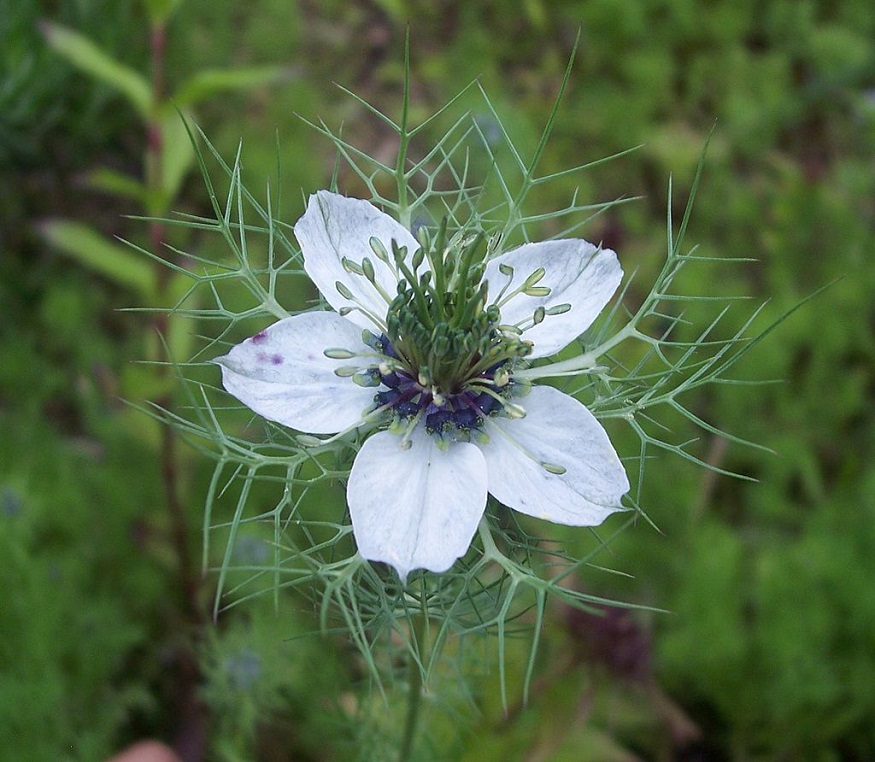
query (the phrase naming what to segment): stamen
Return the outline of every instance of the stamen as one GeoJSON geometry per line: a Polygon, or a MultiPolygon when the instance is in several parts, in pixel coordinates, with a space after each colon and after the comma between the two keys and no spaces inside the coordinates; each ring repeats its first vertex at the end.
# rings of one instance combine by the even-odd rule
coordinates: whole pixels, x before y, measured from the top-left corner
{"type": "Polygon", "coordinates": [[[500,274],[507,276],[507,281],[496,296],[494,304],[496,305],[503,304],[503,298],[505,293],[513,281],[514,268],[506,263],[500,263],[498,267],[500,274]]]}
{"type": "Polygon", "coordinates": [[[352,260],[347,257],[342,257],[341,262],[344,269],[351,274],[359,275],[363,275],[363,270],[361,266],[352,260]]]}
{"type": "Polygon", "coordinates": [[[526,411],[522,406],[515,403],[512,403],[505,401],[504,410],[511,418],[518,419],[524,418],[526,415],[526,411]]]}
{"type": "MultiPolygon", "coordinates": [[[[536,285],[544,276],[546,272],[544,268],[540,267],[533,271],[518,288],[506,293],[509,283],[501,290],[494,303],[497,307],[501,308],[506,303],[519,294],[524,294],[531,297],[544,297],[549,296],[552,291],[549,287],[536,285]]],[[[501,264],[499,267],[501,271],[501,264]]]]}
{"type": "Polygon", "coordinates": [[[373,263],[368,257],[364,257],[361,264],[362,273],[389,306],[393,303],[393,299],[376,279],[376,275],[373,263]]]}
{"type": "Polygon", "coordinates": [[[405,450],[410,448],[411,446],[410,438],[423,414],[421,409],[418,414],[411,420],[403,437],[401,443],[401,448],[405,450]]]}
{"type": "Polygon", "coordinates": [[[572,307],[570,303],[560,303],[562,304],[555,305],[547,309],[546,312],[547,315],[557,315],[566,313],[570,311],[572,307]]]}
{"type": "Polygon", "coordinates": [[[338,348],[328,348],[323,351],[323,355],[330,359],[345,360],[358,356],[348,349],[338,348]]]}
{"type": "Polygon", "coordinates": [[[412,268],[415,273],[418,270],[425,258],[425,251],[421,248],[414,252],[412,259],[412,268]]]}
{"type": "Polygon", "coordinates": [[[383,349],[381,336],[375,334],[367,329],[363,329],[361,337],[362,337],[362,342],[367,346],[371,348],[382,352],[383,349]]]}
{"type": "Polygon", "coordinates": [[[391,267],[392,263],[388,252],[381,240],[374,236],[370,237],[368,242],[371,249],[377,258],[391,267]]]}
{"type": "Polygon", "coordinates": [[[351,291],[343,282],[338,280],[335,284],[335,288],[342,297],[351,301],[358,303],[354,297],[351,291]]]}
{"type": "Polygon", "coordinates": [[[521,292],[528,296],[541,298],[549,296],[553,291],[548,287],[540,286],[530,286],[523,289],[521,292]]]}
{"type": "MultiPolygon", "coordinates": [[[[340,315],[345,317],[354,311],[358,311],[365,315],[381,333],[385,333],[386,325],[385,321],[360,304],[352,295],[345,296],[338,287],[338,291],[345,298],[355,302],[357,306],[346,306],[342,307],[337,311],[340,315]]],[[[336,285],[341,285],[339,280],[336,285]]],[[[349,291],[345,286],[347,292],[349,291]]]]}
{"type": "Polygon", "coordinates": [[[556,475],[562,475],[566,473],[567,469],[561,465],[540,461],[540,466],[549,473],[556,475]]]}
{"type": "Polygon", "coordinates": [[[362,387],[367,388],[371,388],[378,387],[381,383],[381,376],[378,370],[374,368],[370,368],[365,370],[357,372],[351,377],[353,382],[362,387]]]}

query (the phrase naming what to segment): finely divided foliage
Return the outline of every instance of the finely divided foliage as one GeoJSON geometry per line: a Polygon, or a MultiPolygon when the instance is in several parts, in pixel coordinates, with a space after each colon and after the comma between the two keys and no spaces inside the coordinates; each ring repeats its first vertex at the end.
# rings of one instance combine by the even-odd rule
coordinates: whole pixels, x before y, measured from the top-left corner
{"type": "Polygon", "coordinates": [[[665,266],[635,314],[625,314],[618,298],[604,311],[622,277],[615,253],[575,238],[579,227],[616,201],[585,206],[572,199],[565,208],[544,213],[527,212],[526,200],[538,187],[587,169],[588,164],[551,175],[538,175],[562,92],[530,159],[514,144],[484,91],[479,93],[500,131],[499,145],[466,113],[458,117],[429,148],[424,141],[453,103],[416,127],[409,124],[406,94],[399,123],[352,95],[398,137],[394,165],[383,164],[323,125],[315,125],[371,199],[349,199],[332,190],[316,193],[294,228],[275,217],[280,201],[269,189],[264,204],[242,182],[239,156],[228,166],[209,143],[197,155],[213,202],[214,217],[184,217],[171,221],[223,237],[231,256],[213,261],[188,254],[191,267],[177,270],[191,282],[174,310],[214,329],[194,358],[178,366],[189,404],[185,414],[160,412],[217,462],[206,503],[204,563],[213,558],[214,537],[223,539],[216,605],[234,605],[252,595],[292,588],[314,599],[325,629],[347,630],[376,676],[375,644],[410,652],[426,678],[434,660],[420,648],[427,639],[433,656],[451,634],[496,633],[503,678],[505,635],[520,612],[528,611],[533,634],[525,685],[532,677],[540,624],[550,595],[580,607],[598,601],[565,583],[569,576],[593,563],[609,537],[583,558],[573,558],[529,533],[553,531],[551,523],[518,523],[514,510],[570,525],[596,525],[624,502],[629,517],[613,527],[619,532],[639,515],[638,500],[644,467],[655,447],[697,460],[651,421],[652,408],[667,407],[708,431],[715,431],[683,406],[679,395],[695,386],[727,380],[727,372],[766,332],[748,335],[756,310],[740,330],[720,338],[729,300],[692,343],[674,340],[684,302],[698,300],[672,292],[678,271],[698,259],[681,248],[690,206],[675,237],[670,217],[665,266]],[[598,420],[618,419],[633,427],[641,448],[621,463],[598,420]],[[269,527],[268,558],[241,559],[240,538],[269,527]],[[223,199],[206,167],[213,158],[229,180],[223,199]],[[306,302],[306,281],[315,282],[324,300],[315,311],[306,302]],[[470,156],[487,157],[486,173],[474,179],[470,156]],[[547,222],[560,231],[547,241],[532,244],[547,222]],[[215,379],[215,360],[222,366],[224,389],[215,379]],[[345,484],[351,522],[337,484],[345,484]],[[627,342],[645,349],[623,355],[627,342]]]}

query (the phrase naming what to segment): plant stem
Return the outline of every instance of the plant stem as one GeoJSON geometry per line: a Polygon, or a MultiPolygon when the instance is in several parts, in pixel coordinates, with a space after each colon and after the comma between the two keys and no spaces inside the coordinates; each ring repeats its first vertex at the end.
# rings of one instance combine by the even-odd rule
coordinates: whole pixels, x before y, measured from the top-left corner
{"type": "MultiPolygon", "coordinates": [[[[175,433],[170,426],[163,426],[160,459],[160,471],[167,507],[170,515],[172,540],[177,560],[187,620],[196,625],[202,623],[203,613],[199,598],[199,581],[192,562],[183,502],[180,497],[179,474],[175,433]]],[[[163,22],[153,23],[150,40],[152,104],[152,116],[147,125],[146,180],[151,201],[155,208],[148,210],[150,215],[159,218],[166,215],[170,199],[165,198],[162,169],[164,149],[160,110],[164,95],[164,61],[166,49],[166,27],[163,22]]],[[[150,249],[158,256],[165,247],[166,225],[158,219],[153,219],[149,224],[150,249]]],[[[171,270],[156,262],[156,281],[159,298],[166,294],[169,285],[171,270]]],[[[156,334],[162,337],[168,335],[169,321],[167,314],[156,312],[152,326],[156,334]]],[[[155,401],[160,407],[167,408],[173,403],[166,391],[155,401]]],[[[169,372],[159,365],[161,375],[168,378],[169,372]]]]}
{"type": "MultiPolygon", "coordinates": [[[[168,212],[172,200],[166,196],[164,189],[163,165],[165,148],[161,118],[164,95],[164,70],[167,31],[164,21],[155,21],[151,26],[150,47],[152,110],[146,128],[145,178],[148,191],[147,212],[153,219],[149,224],[149,244],[156,257],[164,251],[167,232],[166,225],[160,221],[168,212]]],[[[182,615],[196,637],[205,620],[204,612],[200,599],[200,580],[192,560],[185,510],[181,494],[177,439],[173,428],[165,424],[161,429],[161,444],[159,456],[160,477],[170,520],[171,540],[176,558],[182,596],[182,615]]],[[[184,645],[177,655],[177,687],[180,715],[177,747],[184,760],[194,762],[203,759],[206,731],[206,711],[196,692],[201,676],[195,650],[192,645],[184,645]]],[[[163,302],[169,289],[171,270],[156,261],[156,289],[158,298],[163,302]]],[[[152,321],[152,328],[158,337],[167,337],[171,321],[166,313],[156,312],[152,321]]],[[[162,391],[154,403],[167,410],[172,406],[172,396],[162,383],[162,391]]],[[[169,365],[159,365],[156,372],[163,382],[170,381],[169,365]]],[[[169,353],[159,348],[161,360],[170,360],[169,353]]]]}
{"type": "Polygon", "coordinates": [[[421,595],[421,612],[416,618],[411,634],[413,639],[408,652],[408,699],[404,733],[399,751],[398,762],[407,762],[411,759],[418,727],[422,702],[423,684],[423,672],[425,668],[426,660],[428,628],[427,607],[427,594],[423,580],[421,595]]]}
{"type": "Polygon", "coordinates": [[[408,675],[409,691],[404,734],[399,752],[398,762],[407,762],[412,759],[411,754],[413,749],[419,718],[422,693],[422,671],[415,654],[411,652],[408,656],[408,675]]]}

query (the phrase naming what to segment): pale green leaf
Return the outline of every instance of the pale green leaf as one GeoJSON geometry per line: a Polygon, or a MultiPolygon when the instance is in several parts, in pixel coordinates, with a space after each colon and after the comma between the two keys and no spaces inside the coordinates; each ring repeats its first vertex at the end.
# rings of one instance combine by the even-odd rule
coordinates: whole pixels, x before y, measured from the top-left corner
{"type": "Polygon", "coordinates": [[[155,24],[166,24],[166,23],[180,4],[180,0],[146,0],[145,5],[151,21],[155,24]]]}
{"type": "Polygon", "coordinates": [[[173,102],[180,107],[192,105],[222,92],[247,89],[261,86],[289,78],[292,74],[292,70],[286,67],[271,66],[231,69],[209,69],[198,72],[181,85],[173,97],[173,102]]]}
{"type": "Polygon", "coordinates": [[[146,189],[140,181],[127,175],[108,168],[100,168],[86,174],[84,178],[86,184],[90,188],[121,197],[128,198],[142,202],[146,195],[146,189]]]}
{"type": "Polygon", "coordinates": [[[410,11],[407,7],[407,4],[402,0],[376,0],[376,4],[385,12],[396,20],[400,20],[404,19],[410,15],[410,11]]]}
{"type": "MultiPolygon", "coordinates": [[[[190,114],[180,113],[174,110],[164,115],[161,122],[162,146],[162,169],[161,188],[162,194],[167,206],[171,206],[187,173],[192,167],[194,163],[194,149],[185,124],[185,119],[192,119],[190,114]]],[[[161,210],[162,214],[167,210],[161,210]]]]}
{"type": "Polygon", "coordinates": [[[86,37],[75,31],[52,22],[42,21],[41,29],[50,47],[80,70],[109,85],[124,95],[143,117],[149,116],[152,100],[151,91],[147,80],[134,70],[117,61],[86,37]]]}
{"type": "Polygon", "coordinates": [[[119,285],[134,289],[145,297],[153,296],[155,289],[155,273],[150,263],[122,245],[108,239],[84,223],[60,219],[49,219],[39,225],[40,232],[49,242],[84,266],[107,277],[119,285]]]}

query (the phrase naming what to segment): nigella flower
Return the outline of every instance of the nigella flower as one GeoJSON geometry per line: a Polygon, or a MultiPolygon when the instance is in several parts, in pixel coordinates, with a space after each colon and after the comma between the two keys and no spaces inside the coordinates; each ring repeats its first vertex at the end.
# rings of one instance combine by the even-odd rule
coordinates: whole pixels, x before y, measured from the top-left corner
{"type": "Polygon", "coordinates": [[[594,526],[618,509],[630,483],[604,429],[580,401],[550,386],[531,386],[519,372],[532,360],[557,353],[588,328],[615,291],[623,276],[615,252],[575,239],[530,243],[489,259],[483,235],[447,237],[446,223],[420,244],[406,228],[367,202],[321,191],[310,198],[306,212],[294,227],[307,273],[335,311],[311,311],[280,320],[218,358],[225,388],[252,410],[270,420],[310,434],[337,434],[359,428],[367,436],[354,460],[347,487],[347,500],[358,550],[365,559],[390,563],[404,580],[411,569],[447,570],[468,548],[484,512],[488,492],[502,504],[525,514],[567,525],[594,526]]]}

